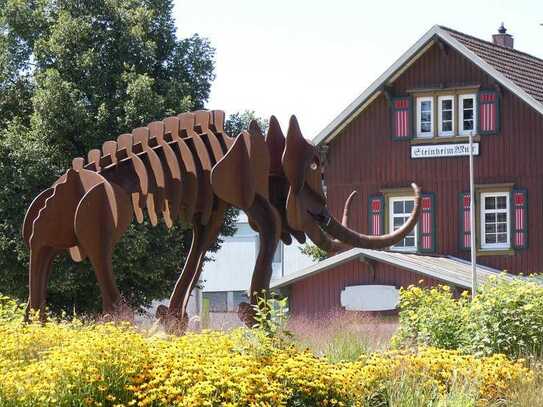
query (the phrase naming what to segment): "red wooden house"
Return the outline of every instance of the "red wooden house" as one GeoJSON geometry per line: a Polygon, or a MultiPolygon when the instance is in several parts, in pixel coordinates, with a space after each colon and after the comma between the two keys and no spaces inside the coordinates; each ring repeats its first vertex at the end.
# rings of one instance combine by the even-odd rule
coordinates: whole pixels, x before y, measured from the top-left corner
{"type": "Polygon", "coordinates": [[[345,200],[352,190],[358,190],[358,201],[353,204],[351,228],[379,235],[402,225],[414,205],[409,184],[414,181],[423,189],[423,210],[417,226],[409,236],[387,251],[355,249],[332,257],[310,268],[299,271],[280,280],[274,287],[288,289],[292,313],[312,314],[341,309],[380,310],[394,308],[384,286],[397,288],[422,281],[426,284],[446,283],[462,288],[470,288],[470,247],[468,135],[474,135],[477,264],[480,280],[504,270],[512,274],[540,273],[543,260],[543,164],[543,60],[513,49],[513,39],[502,26],[491,43],[442,26],[434,26],[318,135],[313,140],[325,153],[324,180],[331,212],[339,218],[345,200]]]}

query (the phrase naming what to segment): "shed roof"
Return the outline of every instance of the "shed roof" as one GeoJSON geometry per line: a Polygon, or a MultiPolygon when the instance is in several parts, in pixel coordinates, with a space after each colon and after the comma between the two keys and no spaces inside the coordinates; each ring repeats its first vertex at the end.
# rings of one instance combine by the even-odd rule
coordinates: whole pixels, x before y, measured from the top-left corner
{"type": "MultiPolygon", "coordinates": [[[[296,282],[336,267],[342,264],[352,261],[362,261],[368,259],[387,264],[425,276],[431,277],[453,285],[465,288],[471,288],[471,265],[468,261],[451,256],[433,256],[367,249],[354,248],[329,258],[272,282],[271,288],[279,288],[289,286],[296,282]]],[[[483,265],[476,265],[478,281],[483,284],[488,278],[495,276],[508,279],[524,279],[524,277],[512,275],[483,265]]]]}
{"type": "Polygon", "coordinates": [[[438,40],[442,41],[450,46],[472,62],[506,88],[515,94],[538,112],[543,115],[543,60],[520,51],[499,46],[446,27],[435,25],[429,30],[390,67],[321,131],[312,141],[316,144],[329,142],[374,100],[382,91],[384,85],[390,84],[434,44],[438,40]]]}

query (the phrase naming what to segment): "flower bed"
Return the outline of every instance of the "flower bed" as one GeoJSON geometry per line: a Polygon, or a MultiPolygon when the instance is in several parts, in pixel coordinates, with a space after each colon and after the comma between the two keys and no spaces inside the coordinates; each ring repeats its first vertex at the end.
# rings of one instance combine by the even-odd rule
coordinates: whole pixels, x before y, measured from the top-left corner
{"type": "Polygon", "coordinates": [[[0,406],[49,406],[108,405],[168,406],[263,405],[309,406],[313,405],[374,406],[384,405],[400,383],[408,383],[413,392],[425,391],[433,401],[445,398],[458,386],[469,386],[473,399],[482,405],[506,399],[513,390],[534,381],[533,373],[520,361],[514,362],[501,355],[478,358],[453,351],[422,347],[418,352],[398,351],[365,355],[353,362],[330,363],[312,354],[278,342],[255,330],[239,329],[229,333],[213,332],[191,333],[181,337],[170,337],[139,332],[127,325],[66,323],[50,323],[45,326],[21,324],[13,321],[0,322],[0,406]]]}

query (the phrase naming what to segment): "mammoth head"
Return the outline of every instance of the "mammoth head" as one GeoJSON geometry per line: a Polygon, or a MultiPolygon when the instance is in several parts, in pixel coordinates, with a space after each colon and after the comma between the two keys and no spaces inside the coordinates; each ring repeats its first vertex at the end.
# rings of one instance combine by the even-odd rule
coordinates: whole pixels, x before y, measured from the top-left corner
{"type": "Polygon", "coordinates": [[[315,223],[309,212],[319,213],[320,209],[326,206],[326,200],[322,186],[320,159],[317,148],[302,136],[296,117],[292,116],[290,120],[282,160],[282,167],[289,187],[286,205],[286,213],[289,226],[294,229],[306,232],[308,227],[315,223]]]}
{"type": "MultiPolygon", "coordinates": [[[[326,199],[322,186],[322,173],[319,153],[316,147],[304,138],[300,130],[296,116],[291,116],[286,141],[283,136],[284,149],[281,160],[283,178],[288,186],[288,193],[283,206],[288,228],[292,231],[305,234],[319,247],[330,252],[343,250],[351,247],[372,248],[384,248],[395,244],[405,237],[413,228],[417,222],[420,209],[420,189],[412,183],[415,195],[415,203],[413,211],[410,217],[401,228],[389,234],[378,236],[370,236],[356,232],[348,227],[347,222],[350,204],[356,192],[352,193],[347,200],[344,208],[343,219],[341,223],[334,219],[328,212],[326,199]]],[[[277,161],[277,148],[272,148],[272,144],[279,146],[282,134],[271,128],[279,125],[273,117],[270,121],[270,130],[281,137],[271,137],[269,132],[266,140],[270,148],[272,167],[272,176],[274,171],[274,160],[277,161]]],[[[280,170],[276,168],[275,173],[280,170]]]]}

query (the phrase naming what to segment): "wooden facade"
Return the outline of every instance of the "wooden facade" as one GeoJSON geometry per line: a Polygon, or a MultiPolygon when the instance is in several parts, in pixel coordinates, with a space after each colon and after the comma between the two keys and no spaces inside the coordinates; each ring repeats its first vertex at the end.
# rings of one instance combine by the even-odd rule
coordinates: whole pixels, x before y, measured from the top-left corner
{"type": "MultiPolygon", "coordinates": [[[[329,142],[326,161],[325,180],[329,205],[334,216],[340,218],[345,200],[353,190],[358,191],[358,199],[353,202],[350,227],[368,234],[375,228],[370,221],[369,197],[400,188],[408,188],[411,182],[416,182],[424,192],[432,194],[434,201],[433,216],[434,239],[432,253],[469,259],[470,253],[462,244],[462,203],[459,196],[469,190],[469,161],[467,156],[457,157],[412,159],[411,146],[421,141],[414,137],[405,137],[405,126],[395,138],[394,131],[399,126],[393,116],[395,97],[410,95],[416,90],[431,89],[461,89],[469,87],[496,91],[499,98],[499,128],[496,135],[476,135],[480,153],[475,159],[475,184],[483,186],[507,185],[512,189],[520,188],[526,191],[528,225],[527,234],[528,244],[526,248],[487,252],[478,251],[478,264],[518,274],[540,273],[543,262],[543,251],[540,243],[543,237],[543,165],[541,157],[543,150],[543,116],[454,48],[436,42],[394,80],[386,84],[386,92],[381,91],[376,98],[329,142]]],[[[345,286],[364,284],[385,284],[399,287],[417,283],[421,276],[383,264],[374,264],[375,274],[370,273],[366,263],[355,261],[295,283],[291,288],[291,307],[294,313],[314,314],[326,310],[340,309],[339,294],[345,286]]],[[[446,141],[467,143],[466,138],[457,137],[446,141]]],[[[435,284],[439,281],[425,278],[425,284],[435,284]]]]}

